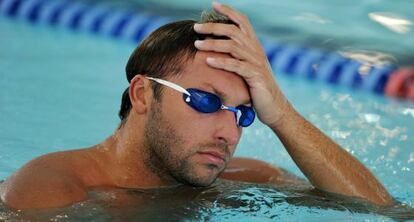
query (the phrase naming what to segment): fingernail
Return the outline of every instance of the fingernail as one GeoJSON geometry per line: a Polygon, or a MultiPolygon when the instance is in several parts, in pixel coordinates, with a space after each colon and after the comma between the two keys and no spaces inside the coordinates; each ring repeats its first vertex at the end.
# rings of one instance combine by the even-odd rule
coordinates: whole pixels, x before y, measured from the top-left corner
{"type": "Polygon", "coordinates": [[[194,44],[197,48],[198,47],[202,45],[203,43],[204,42],[200,40],[196,40],[194,44]]]}
{"type": "Polygon", "coordinates": [[[211,63],[210,64],[215,62],[215,59],[211,57],[207,57],[206,60],[207,63],[211,63]]]}
{"type": "Polygon", "coordinates": [[[199,30],[201,28],[201,24],[196,24],[198,23],[194,24],[194,28],[195,30],[199,30]]]}

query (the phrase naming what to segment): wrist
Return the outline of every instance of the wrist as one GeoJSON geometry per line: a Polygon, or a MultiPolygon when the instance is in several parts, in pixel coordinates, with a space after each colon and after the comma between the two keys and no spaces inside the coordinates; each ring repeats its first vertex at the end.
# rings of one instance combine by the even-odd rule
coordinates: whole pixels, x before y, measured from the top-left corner
{"type": "Polygon", "coordinates": [[[298,115],[296,111],[286,98],[283,98],[283,101],[278,102],[276,106],[277,106],[277,111],[278,115],[270,122],[266,124],[269,127],[273,130],[279,129],[280,128],[286,125],[294,116],[298,115]]]}

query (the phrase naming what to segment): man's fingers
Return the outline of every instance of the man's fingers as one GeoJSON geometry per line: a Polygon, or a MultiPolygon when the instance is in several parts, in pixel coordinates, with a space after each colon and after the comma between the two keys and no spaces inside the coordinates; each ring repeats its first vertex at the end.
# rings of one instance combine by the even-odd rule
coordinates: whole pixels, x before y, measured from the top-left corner
{"type": "Polygon", "coordinates": [[[242,42],[246,40],[240,39],[245,36],[240,34],[241,30],[236,26],[232,24],[214,23],[204,23],[202,24],[196,24],[194,25],[194,29],[197,33],[204,34],[212,34],[216,36],[226,36],[234,40],[240,44],[244,44],[242,42]]]}
{"type": "Polygon", "coordinates": [[[243,32],[251,37],[255,37],[255,35],[252,27],[247,17],[238,11],[226,5],[217,2],[213,2],[213,7],[215,11],[228,17],[239,26],[239,27],[243,32]]]}
{"type": "Polygon", "coordinates": [[[248,61],[251,63],[256,64],[258,63],[257,58],[254,57],[252,53],[251,53],[247,50],[243,48],[241,48],[239,44],[232,40],[222,40],[212,39],[209,39],[205,40],[197,40],[194,45],[195,45],[197,49],[205,51],[212,51],[216,52],[227,53],[229,54],[236,59],[248,61]]]}
{"type": "Polygon", "coordinates": [[[208,57],[206,60],[207,64],[214,68],[221,69],[238,74],[247,81],[254,76],[254,72],[252,72],[252,68],[250,64],[241,61],[237,59],[231,58],[218,58],[208,57]]]}
{"type": "Polygon", "coordinates": [[[239,29],[239,28],[232,24],[214,23],[206,23],[202,24],[196,24],[194,25],[194,29],[197,33],[204,34],[212,34],[216,36],[226,36],[235,41],[240,45],[249,49],[254,52],[257,46],[257,45],[256,41],[252,42],[252,39],[248,39],[250,38],[239,29]]]}

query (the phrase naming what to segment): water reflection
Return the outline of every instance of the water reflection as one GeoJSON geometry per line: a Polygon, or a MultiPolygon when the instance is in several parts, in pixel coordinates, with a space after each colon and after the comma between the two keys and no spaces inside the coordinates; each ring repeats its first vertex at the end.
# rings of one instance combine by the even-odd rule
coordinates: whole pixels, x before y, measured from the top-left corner
{"type": "Polygon", "coordinates": [[[400,34],[404,34],[409,32],[411,31],[411,27],[414,23],[408,19],[392,13],[386,12],[374,12],[368,14],[369,18],[374,21],[382,25],[392,31],[400,34]]]}
{"type": "Polygon", "coordinates": [[[329,20],[325,18],[324,18],[319,15],[309,12],[302,12],[301,14],[293,17],[293,19],[299,21],[312,22],[322,24],[332,23],[333,22],[329,20]]]}
{"type": "Polygon", "coordinates": [[[372,66],[379,67],[392,64],[397,62],[396,58],[390,54],[385,53],[381,52],[365,50],[360,50],[346,49],[348,50],[344,50],[338,51],[338,53],[346,58],[349,58],[357,61],[361,63],[362,65],[359,71],[359,73],[364,75],[369,73],[369,71],[372,66]]]}
{"type": "Polygon", "coordinates": [[[385,208],[377,207],[355,198],[348,198],[302,187],[278,187],[220,180],[210,187],[206,188],[199,188],[183,186],[172,188],[154,189],[150,190],[130,189],[98,188],[89,193],[89,200],[68,207],[42,210],[11,211],[1,204],[0,220],[61,221],[200,221],[237,221],[241,219],[259,221],[276,219],[287,220],[294,218],[298,219],[297,215],[301,215],[301,218],[332,220],[342,219],[373,220],[380,218],[388,220],[414,219],[414,213],[412,209],[401,205],[385,208]]]}

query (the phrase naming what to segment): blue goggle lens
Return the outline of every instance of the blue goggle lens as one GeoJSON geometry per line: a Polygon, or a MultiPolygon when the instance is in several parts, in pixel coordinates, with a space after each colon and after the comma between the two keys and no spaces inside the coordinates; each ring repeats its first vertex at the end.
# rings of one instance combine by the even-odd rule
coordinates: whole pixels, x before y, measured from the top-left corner
{"type": "Polygon", "coordinates": [[[251,125],[254,121],[255,117],[255,113],[252,107],[244,106],[245,105],[240,105],[235,108],[239,110],[240,110],[242,114],[239,119],[238,122],[239,125],[243,127],[246,127],[251,125]]]}
{"type": "Polygon", "coordinates": [[[196,89],[187,89],[187,90],[191,95],[191,99],[188,95],[184,94],[183,93],[183,97],[187,104],[188,104],[193,108],[198,111],[204,113],[212,113],[218,111],[221,107],[221,101],[219,97],[213,94],[196,89]]]}
{"type": "MultiPolygon", "coordinates": [[[[198,111],[204,113],[211,113],[216,112],[221,109],[222,103],[220,97],[214,94],[200,90],[192,88],[186,90],[191,94],[191,97],[183,93],[183,98],[186,103],[193,108],[198,111]]],[[[239,126],[246,127],[252,124],[255,118],[255,113],[252,107],[244,106],[245,105],[240,105],[235,108],[241,112],[240,118],[238,120],[236,112],[235,114],[236,119],[239,126]]]]}

